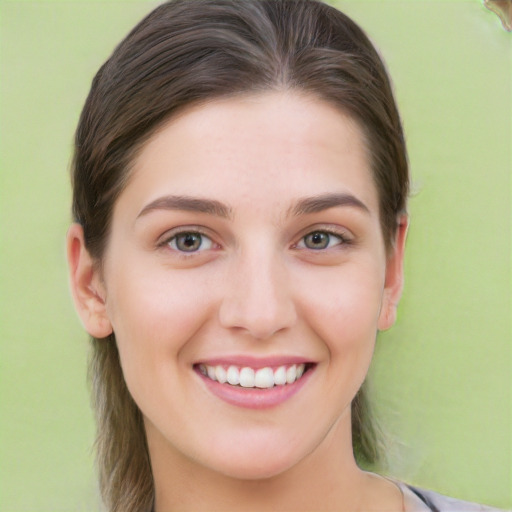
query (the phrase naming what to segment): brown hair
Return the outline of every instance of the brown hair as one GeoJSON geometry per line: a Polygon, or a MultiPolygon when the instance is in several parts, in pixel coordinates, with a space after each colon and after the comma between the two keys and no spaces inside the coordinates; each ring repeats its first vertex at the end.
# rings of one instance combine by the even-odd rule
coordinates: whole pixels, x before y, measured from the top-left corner
{"type": "MultiPolygon", "coordinates": [[[[129,179],[130,164],[141,147],[162,124],[182,108],[221,97],[279,89],[294,89],[314,94],[353,117],[363,129],[380,202],[380,218],[386,246],[392,247],[398,215],[405,210],[408,191],[408,167],[402,127],[384,65],[364,32],[344,14],[325,4],[311,0],[174,0],[155,9],[130,32],[95,76],[78,125],[73,166],[73,212],[75,220],[83,226],[86,247],[99,264],[108,238],[114,203],[129,179]]],[[[97,446],[101,492],[108,509],[113,512],[142,512],[151,510],[155,492],[141,414],[125,386],[114,334],[107,340],[94,339],[90,371],[98,427],[97,446]]],[[[352,403],[353,446],[359,463],[374,464],[379,459],[379,442],[363,387],[352,403]]]]}

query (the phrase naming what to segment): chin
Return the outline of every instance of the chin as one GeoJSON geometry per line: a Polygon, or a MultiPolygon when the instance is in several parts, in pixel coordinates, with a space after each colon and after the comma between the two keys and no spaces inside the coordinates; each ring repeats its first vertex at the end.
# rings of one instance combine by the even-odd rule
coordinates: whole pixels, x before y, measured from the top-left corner
{"type": "Polygon", "coordinates": [[[259,480],[272,478],[281,475],[298,464],[306,454],[300,453],[298,448],[291,444],[288,439],[281,443],[271,443],[273,442],[260,443],[250,446],[247,444],[238,450],[233,450],[233,446],[228,450],[219,450],[206,464],[212,469],[228,477],[244,480],[259,480]]]}
{"type": "Polygon", "coordinates": [[[295,465],[296,461],[288,461],[262,460],[256,461],[252,458],[251,460],[234,462],[233,464],[228,464],[224,463],[222,468],[219,469],[221,473],[228,477],[243,480],[262,480],[274,478],[284,473],[295,465]]]}

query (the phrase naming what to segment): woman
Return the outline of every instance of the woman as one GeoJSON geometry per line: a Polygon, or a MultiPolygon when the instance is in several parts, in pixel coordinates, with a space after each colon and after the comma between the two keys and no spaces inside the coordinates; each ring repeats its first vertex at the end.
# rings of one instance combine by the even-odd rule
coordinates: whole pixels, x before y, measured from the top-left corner
{"type": "Polygon", "coordinates": [[[378,440],[362,387],[374,349],[376,332],[392,326],[402,287],[402,265],[407,226],[408,167],[402,128],[384,66],[366,36],[351,20],[331,7],[312,1],[176,1],[160,6],[132,31],[96,75],[77,130],[73,177],[75,222],[67,237],[73,297],[85,327],[94,340],[91,374],[98,425],[98,457],[102,492],[109,511],[231,510],[483,510],[365,472],[355,463],[375,462],[379,457],[378,440]]]}

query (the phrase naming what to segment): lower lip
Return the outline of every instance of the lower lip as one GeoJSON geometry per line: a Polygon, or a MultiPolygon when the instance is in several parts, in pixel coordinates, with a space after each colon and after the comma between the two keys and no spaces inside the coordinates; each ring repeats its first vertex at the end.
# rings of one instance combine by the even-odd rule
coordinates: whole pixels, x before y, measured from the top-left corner
{"type": "Polygon", "coordinates": [[[224,384],[212,380],[197,371],[197,373],[210,391],[216,396],[229,404],[250,409],[263,409],[278,406],[292,397],[308,382],[314,370],[314,367],[306,371],[300,379],[291,384],[264,389],[256,388],[246,388],[224,384]]]}

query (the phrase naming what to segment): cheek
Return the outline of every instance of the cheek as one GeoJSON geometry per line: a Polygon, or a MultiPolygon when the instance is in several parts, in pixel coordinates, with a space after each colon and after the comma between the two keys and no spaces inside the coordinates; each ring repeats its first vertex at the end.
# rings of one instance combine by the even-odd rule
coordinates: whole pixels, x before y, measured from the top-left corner
{"type": "Polygon", "coordinates": [[[346,411],[365,379],[372,359],[375,343],[384,282],[384,272],[379,264],[350,264],[342,267],[328,269],[324,272],[302,278],[301,289],[316,292],[302,295],[302,316],[315,339],[319,340],[327,352],[320,369],[323,380],[325,401],[324,406],[326,418],[330,418],[334,422],[346,411]]]}
{"type": "Polygon", "coordinates": [[[179,411],[186,407],[183,397],[187,396],[187,382],[184,376],[188,374],[188,367],[191,363],[187,344],[208,320],[212,301],[204,291],[204,287],[187,273],[174,273],[167,270],[150,272],[147,268],[143,274],[125,273],[120,270],[111,281],[109,291],[109,313],[116,337],[124,379],[131,395],[145,416],[159,418],[159,414],[169,414],[175,418],[179,417],[179,411]]]}
{"type": "Polygon", "coordinates": [[[303,300],[304,307],[310,324],[323,340],[332,354],[354,350],[359,351],[373,346],[377,330],[377,324],[382,302],[382,297],[384,282],[384,274],[378,267],[369,265],[348,265],[344,268],[333,269],[321,279],[317,276],[309,282],[304,283],[304,289],[317,290],[308,300],[303,300]]]}
{"type": "Polygon", "coordinates": [[[169,372],[169,361],[173,361],[177,364],[183,363],[181,355],[186,344],[205,323],[212,309],[213,298],[209,297],[204,285],[204,280],[187,272],[146,271],[140,275],[124,272],[120,269],[109,282],[107,310],[116,336],[125,377],[128,382],[133,375],[151,380],[151,375],[158,376],[162,371],[169,372]]]}

